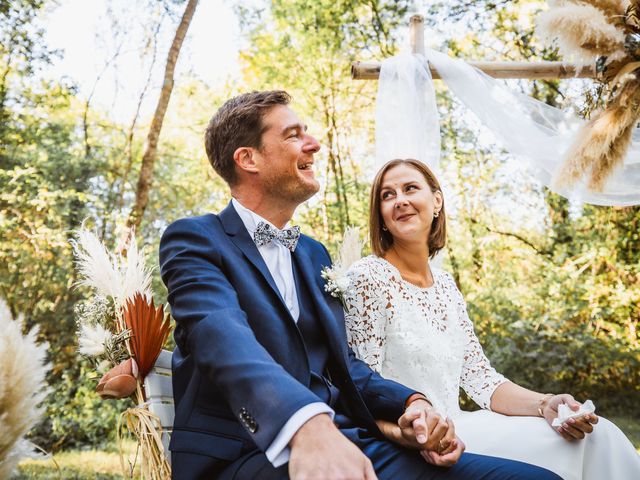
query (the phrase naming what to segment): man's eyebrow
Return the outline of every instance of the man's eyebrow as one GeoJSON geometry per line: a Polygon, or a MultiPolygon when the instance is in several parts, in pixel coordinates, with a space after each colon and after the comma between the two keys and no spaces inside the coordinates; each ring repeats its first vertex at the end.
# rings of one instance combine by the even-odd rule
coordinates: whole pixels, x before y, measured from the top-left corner
{"type": "Polygon", "coordinates": [[[291,124],[286,126],[282,131],[282,135],[291,130],[301,130],[306,132],[308,127],[306,124],[296,123],[295,124],[291,124]]]}

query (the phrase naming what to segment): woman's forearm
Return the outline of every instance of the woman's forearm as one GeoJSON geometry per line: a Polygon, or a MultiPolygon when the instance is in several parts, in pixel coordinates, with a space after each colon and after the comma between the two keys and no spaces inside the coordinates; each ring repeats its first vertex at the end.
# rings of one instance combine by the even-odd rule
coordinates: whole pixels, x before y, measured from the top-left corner
{"type": "Polygon", "coordinates": [[[505,382],[496,388],[491,398],[491,410],[505,415],[516,416],[539,416],[538,409],[541,407],[548,396],[540,393],[529,390],[511,382],[505,382]]]}

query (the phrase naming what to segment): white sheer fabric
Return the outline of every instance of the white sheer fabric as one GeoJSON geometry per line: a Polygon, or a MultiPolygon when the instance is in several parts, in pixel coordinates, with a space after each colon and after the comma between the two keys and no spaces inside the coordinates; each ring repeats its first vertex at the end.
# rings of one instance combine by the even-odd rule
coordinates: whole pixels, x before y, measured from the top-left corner
{"type": "Polygon", "coordinates": [[[427,65],[427,61],[436,69],[448,87],[462,103],[470,109],[516,159],[525,163],[538,180],[553,191],[576,201],[600,205],[640,205],[640,132],[636,130],[633,143],[622,168],[618,169],[608,181],[603,192],[589,191],[583,182],[569,189],[560,189],[554,186],[554,178],[577,131],[584,121],[572,114],[550,106],[528,96],[511,90],[502,83],[461,60],[453,59],[435,50],[427,50],[426,55],[402,54],[383,61],[379,82],[376,112],[376,160],[378,168],[393,158],[416,158],[437,170],[440,151],[439,119],[432,80],[427,65]]]}
{"type": "Polygon", "coordinates": [[[432,267],[434,286],[422,289],[403,280],[398,270],[386,260],[369,255],[353,264],[348,273],[352,286],[345,296],[347,336],[356,355],[385,377],[398,381],[425,394],[440,413],[453,417],[456,432],[465,443],[469,452],[518,460],[548,468],[566,479],[600,480],[607,477],[623,480],[640,478],[640,458],[624,435],[613,423],[601,418],[593,434],[583,441],[569,443],[552,430],[544,419],[536,417],[510,417],[486,410],[471,413],[460,411],[458,399],[460,386],[484,409],[489,409],[491,396],[497,387],[507,380],[492,368],[479,343],[467,313],[465,303],[450,274],[432,267]]]}

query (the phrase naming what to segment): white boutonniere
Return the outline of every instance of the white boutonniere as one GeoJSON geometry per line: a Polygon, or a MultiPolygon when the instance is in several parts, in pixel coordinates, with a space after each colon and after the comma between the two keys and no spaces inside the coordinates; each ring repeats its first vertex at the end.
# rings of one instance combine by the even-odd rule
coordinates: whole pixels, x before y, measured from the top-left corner
{"type": "Polygon", "coordinates": [[[345,296],[348,292],[351,286],[351,282],[347,274],[349,267],[355,262],[361,258],[362,242],[360,239],[359,228],[355,227],[348,227],[345,232],[342,243],[339,249],[339,253],[338,260],[332,266],[323,268],[321,275],[326,281],[325,290],[334,297],[339,299],[345,308],[345,296]]]}

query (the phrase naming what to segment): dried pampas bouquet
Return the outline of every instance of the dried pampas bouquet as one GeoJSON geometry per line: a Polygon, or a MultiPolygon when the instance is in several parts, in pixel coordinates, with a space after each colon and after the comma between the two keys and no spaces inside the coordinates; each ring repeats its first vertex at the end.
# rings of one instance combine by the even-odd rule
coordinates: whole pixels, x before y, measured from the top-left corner
{"type": "Polygon", "coordinates": [[[589,189],[601,192],[606,181],[616,168],[622,163],[631,143],[633,130],[640,119],[640,39],[640,0],[561,0],[550,2],[550,9],[538,17],[538,33],[544,38],[557,41],[560,53],[567,59],[585,63],[596,61],[596,69],[610,93],[605,108],[595,113],[578,134],[555,180],[558,185],[570,185],[586,176],[589,189]]]}
{"type": "Polygon", "coordinates": [[[170,331],[169,315],[164,313],[163,306],[154,306],[151,289],[151,273],[145,266],[144,252],[137,247],[133,231],[122,250],[125,254],[111,253],[94,233],[83,227],[77,232],[76,239],[72,242],[80,276],[79,284],[90,288],[93,294],[88,300],[76,306],[79,352],[94,362],[97,370],[103,374],[96,387],[97,392],[104,398],[132,398],[137,405],[123,412],[122,419],[136,439],[141,450],[141,468],[144,479],[169,479],[170,471],[161,440],[161,421],[149,411],[143,386],[144,379],[153,366],[170,331]]]}
{"type": "Polygon", "coordinates": [[[23,438],[41,416],[42,410],[41,404],[46,395],[45,378],[47,367],[45,359],[48,346],[45,342],[39,345],[36,340],[37,328],[32,329],[26,335],[22,334],[23,326],[21,320],[14,320],[4,300],[0,299],[0,479],[10,478],[22,457],[29,456],[35,447],[23,438]]]}

